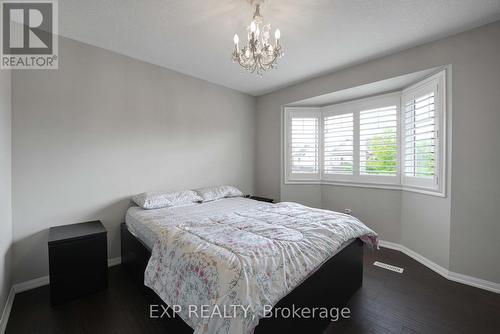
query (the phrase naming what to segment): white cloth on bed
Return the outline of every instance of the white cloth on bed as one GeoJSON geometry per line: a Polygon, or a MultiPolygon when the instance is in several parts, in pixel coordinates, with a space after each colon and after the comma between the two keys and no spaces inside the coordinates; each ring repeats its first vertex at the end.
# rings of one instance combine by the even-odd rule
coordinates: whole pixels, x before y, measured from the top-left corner
{"type": "Polygon", "coordinates": [[[183,190],[181,191],[172,191],[164,192],[166,191],[154,192],[146,192],[135,195],[132,199],[135,203],[144,209],[157,209],[167,207],[174,207],[203,201],[203,198],[197,194],[194,190],[183,190]]]}
{"type": "Polygon", "coordinates": [[[186,207],[183,214],[164,210],[155,217],[149,215],[148,219],[158,221],[152,224],[156,239],[145,274],[145,285],[154,290],[167,305],[180,307],[179,315],[194,329],[194,333],[250,334],[264,315],[265,307],[273,306],[339,250],[349,240],[359,238],[371,244],[377,244],[377,234],[354,217],[330,211],[310,208],[294,203],[282,203],[274,204],[245,202],[256,207],[215,213],[215,208],[210,208],[203,214],[194,212],[203,207],[186,207]],[[201,310],[205,305],[210,308],[209,314],[213,315],[216,310],[231,309],[231,305],[241,305],[237,314],[228,318],[224,316],[206,316],[200,312],[192,313],[194,309],[201,310]]]}
{"type": "Polygon", "coordinates": [[[211,201],[223,198],[242,197],[243,193],[237,188],[233,186],[211,186],[213,187],[208,187],[196,189],[195,190],[198,194],[200,196],[203,198],[203,202],[211,201]]]}
{"type": "Polygon", "coordinates": [[[139,207],[131,207],[127,212],[125,219],[127,226],[131,232],[151,249],[158,237],[163,227],[185,221],[200,221],[208,217],[221,214],[255,208],[261,206],[266,206],[270,204],[241,197],[221,199],[204,203],[194,203],[179,207],[170,207],[152,210],[146,210],[139,207]]]}

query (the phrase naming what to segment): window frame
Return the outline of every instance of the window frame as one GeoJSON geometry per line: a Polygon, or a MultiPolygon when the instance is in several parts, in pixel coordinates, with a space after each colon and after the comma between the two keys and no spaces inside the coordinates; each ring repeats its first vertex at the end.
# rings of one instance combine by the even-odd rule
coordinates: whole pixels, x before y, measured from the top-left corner
{"type": "Polygon", "coordinates": [[[322,141],[321,131],[322,127],[321,120],[321,112],[320,108],[313,107],[309,108],[295,107],[287,107],[285,110],[285,138],[284,136],[285,144],[285,180],[303,183],[312,181],[321,182],[321,173],[322,159],[321,155],[322,141]],[[296,115],[299,117],[314,118],[318,119],[318,173],[294,173],[292,177],[291,153],[290,146],[292,142],[290,129],[291,125],[291,119],[296,115]]]}
{"type": "Polygon", "coordinates": [[[321,158],[322,165],[320,166],[321,180],[328,181],[356,182],[356,171],[357,167],[356,158],[356,135],[357,137],[356,128],[356,124],[357,118],[355,112],[351,109],[347,107],[342,104],[334,106],[329,106],[325,108],[321,108],[322,113],[321,116],[321,122],[320,133],[322,137],[320,150],[321,158]],[[326,117],[332,116],[336,116],[349,113],[353,113],[353,175],[337,174],[333,174],[333,175],[325,173],[324,159],[325,155],[324,138],[324,122],[326,117]]]}
{"type": "MultiPolygon", "coordinates": [[[[322,180],[329,182],[348,182],[364,184],[397,185],[400,184],[400,151],[397,144],[396,167],[397,172],[395,176],[372,175],[360,175],[360,113],[364,111],[394,105],[396,105],[397,110],[396,115],[396,142],[398,143],[400,136],[400,114],[401,92],[394,92],[356,100],[328,106],[321,108],[323,113],[322,122],[324,122],[325,115],[329,116],[349,113],[353,113],[354,122],[353,153],[353,175],[324,175],[324,166],[320,166],[322,173],[322,180]]],[[[324,134],[324,129],[322,125],[321,133],[324,134]]],[[[322,155],[325,149],[322,147],[322,155]]]]}
{"type": "MultiPolygon", "coordinates": [[[[446,140],[447,136],[446,129],[446,71],[442,71],[412,85],[402,91],[401,104],[402,108],[405,106],[407,101],[412,100],[427,93],[434,92],[435,120],[435,158],[434,175],[433,179],[427,179],[411,176],[406,176],[403,169],[401,173],[401,185],[403,189],[410,190],[420,190],[423,192],[435,193],[444,196],[446,183],[446,140]]],[[[400,146],[401,155],[404,159],[406,146],[404,138],[405,128],[404,117],[401,117],[400,129],[401,127],[400,146]]],[[[402,160],[402,169],[404,168],[404,164],[402,160]]],[[[405,111],[401,110],[401,115],[405,111]]]]}
{"type": "Polygon", "coordinates": [[[284,151],[283,159],[283,184],[326,184],[347,186],[404,190],[442,197],[446,197],[447,147],[446,143],[447,135],[447,93],[446,80],[447,70],[445,69],[399,91],[321,107],[283,107],[284,117],[283,137],[284,143],[282,147],[284,151]],[[429,89],[429,85],[436,85],[435,103],[436,139],[436,151],[435,182],[431,185],[418,179],[418,177],[409,177],[404,175],[404,151],[405,147],[404,136],[405,131],[404,116],[404,108],[409,97],[414,96],[425,89],[429,89]],[[396,176],[376,175],[360,175],[360,113],[367,110],[390,106],[396,104],[397,110],[396,145],[397,149],[396,170],[396,176]],[[291,114],[302,114],[314,115],[319,118],[319,145],[318,174],[310,174],[299,177],[290,174],[289,156],[290,126],[289,118],[291,114]],[[331,174],[324,173],[324,123],[325,117],[353,113],[353,175],[331,174]]]}

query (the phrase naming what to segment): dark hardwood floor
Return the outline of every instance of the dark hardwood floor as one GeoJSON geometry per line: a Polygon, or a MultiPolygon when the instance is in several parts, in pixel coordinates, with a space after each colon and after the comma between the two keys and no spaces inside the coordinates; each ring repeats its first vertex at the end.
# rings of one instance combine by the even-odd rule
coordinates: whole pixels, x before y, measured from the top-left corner
{"type": "MultiPolygon", "coordinates": [[[[365,250],[365,266],[363,287],[354,295],[347,306],[351,309],[352,318],[332,323],[323,333],[500,333],[500,295],[448,281],[405,255],[395,251],[383,249],[379,251],[365,250]],[[377,260],[405,268],[404,274],[399,274],[371,265],[377,260]]],[[[149,319],[149,302],[142,292],[130,279],[119,265],[109,270],[109,290],[55,307],[50,307],[48,286],[17,294],[7,327],[6,333],[161,333],[177,333],[169,328],[169,320],[149,319]]]]}

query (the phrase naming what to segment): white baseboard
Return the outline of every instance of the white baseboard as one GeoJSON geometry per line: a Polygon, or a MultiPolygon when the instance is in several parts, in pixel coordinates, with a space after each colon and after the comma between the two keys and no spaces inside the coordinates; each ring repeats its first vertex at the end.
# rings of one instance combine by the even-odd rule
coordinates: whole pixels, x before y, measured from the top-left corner
{"type": "Polygon", "coordinates": [[[113,258],[109,258],[108,261],[108,267],[109,267],[115,266],[121,264],[121,257],[117,257],[113,258]]]}
{"type": "Polygon", "coordinates": [[[5,306],[0,319],[0,334],[4,334],[7,326],[7,322],[9,318],[12,307],[14,301],[15,293],[14,288],[11,288],[8,296],[6,302],[5,306]]]}
{"type": "Polygon", "coordinates": [[[441,266],[408,248],[402,245],[396,243],[380,240],[379,245],[381,247],[399,251],[403,253],[449,280],[460,283],[500,294],[500,284],[493,282],[458,273],[449,270],[441,266]]]}
{"type": "MultiPolygon", "coordinates": [[[[49,275],[37,278],[27,281],[19,283],[13,285],[10,291],[2,316],[0,320],[0,334],[4,333],[6,328],[7,322],[9,318],[11,309],[15,298],[15,294],[47,285],[50,283],[49,275]]],[[[108,258],[108,267],[119,265],[121,262],[121,257],[117,257],[113,258],[108,258]]]]}
{"type": "Polygon", "coordinates": [[[500,294],[500,284],[493,282],[458,273],[452,272],[450,271],[448,275],[448,279],[456,282],[468,285],[500,294]]]}
{"type": "MultiPolygon", "coordinates": [[[[37,278],[27,281],[19,283],[14,285],[13,288],[16,294],[22,292],[40,287],[46,285],[50,284],[49,275],[37,278]]],[[[117,257],[113,258],[109,258],[108,261],[108,267],[110,267],[118,265],[121,263],[121,257],[117,257]]]]}
{"type": "Polygon", "coordinates": [[[37,288],[43,286],[48,285],[50,281],[49,280],[49,275],[37,278],[27,281],[19,283],[13,285],[13,289],[15,293],[15,294],[23,292],[29,290],[37,288]]]}

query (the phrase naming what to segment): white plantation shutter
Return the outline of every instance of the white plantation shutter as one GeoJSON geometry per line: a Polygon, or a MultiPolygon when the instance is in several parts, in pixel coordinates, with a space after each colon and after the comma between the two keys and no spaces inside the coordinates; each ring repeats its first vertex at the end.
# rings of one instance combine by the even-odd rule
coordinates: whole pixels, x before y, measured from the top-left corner
{"type": "Polygon", "coordinates": [[[408,89],[403,92],[402,148],[402,184],[435,190],[439,190],[442,186],[439,181],[443,172],[440,166],[444,164],[444,157],[440,153],[444,148],[439,137],[441,126],[441,118],[444,113],[443,108],[443,98],[439,91],[439,87],[444,85],[444,74],[430,79],[423,83],[413,88],[408,89]]]}
{"type": "Polygon", "coordinates": [[[289,177],[299,180],[310,180],[319,179],[320,153],[319,147],[320,143],[320,120],[318,112],[310,111],[289,111],[287,124],[288,128],[288,134],[287,139],[288,145],[287,149],[288,163],[288,173],[289,177]]]}
{"type": "Polygon", "coordinates": [[[349,175],[353,175],[354,161],[354,120],[353,113],[344,113],[346,114],[332,115],[324,117],[324,138],[323,173],[326,174],[349,175]]]}
{"type": "Polygon", "coordinates": [[[359,154],[360,162],[360,175],[372,175],[393,176],[397,176],[397,162],[398,158],[397,149],[397,121],[398,105],[389,106],[368,110],[360,111],[360,125],[359,136],[360,150],[359,154]]]}
{"type": "Polygon", "coordinates": [[[436,129],[435,106],[434,101],[435,97],[433,92],[427,94],[407,102],[405,106],[405,113],[404,122],[405,126],[404,137],[405,152],[404,161],[404,175],[409,176],[427,178],[433,178],[435,174],[436,159],[435,155],[436,151],[436,129]]]}
{"type": "Polygon", "coordinates": [[[292,160],[291,169],[292,173],[318,173],[319,151],[319,136],[318,118],[297,117],[292,119],[291,128],[291,162],[292,160]]]}
{"type": "Polygon", "coordinates": [[[446,147],[446,71],[442,71],[402,91],[323,107],[285,107],[285,128],[284,183],[309,183],[352,184],[358,186],[367,186],[376,185],[393,189],[400,189],[445,197],[446,147]]]}

